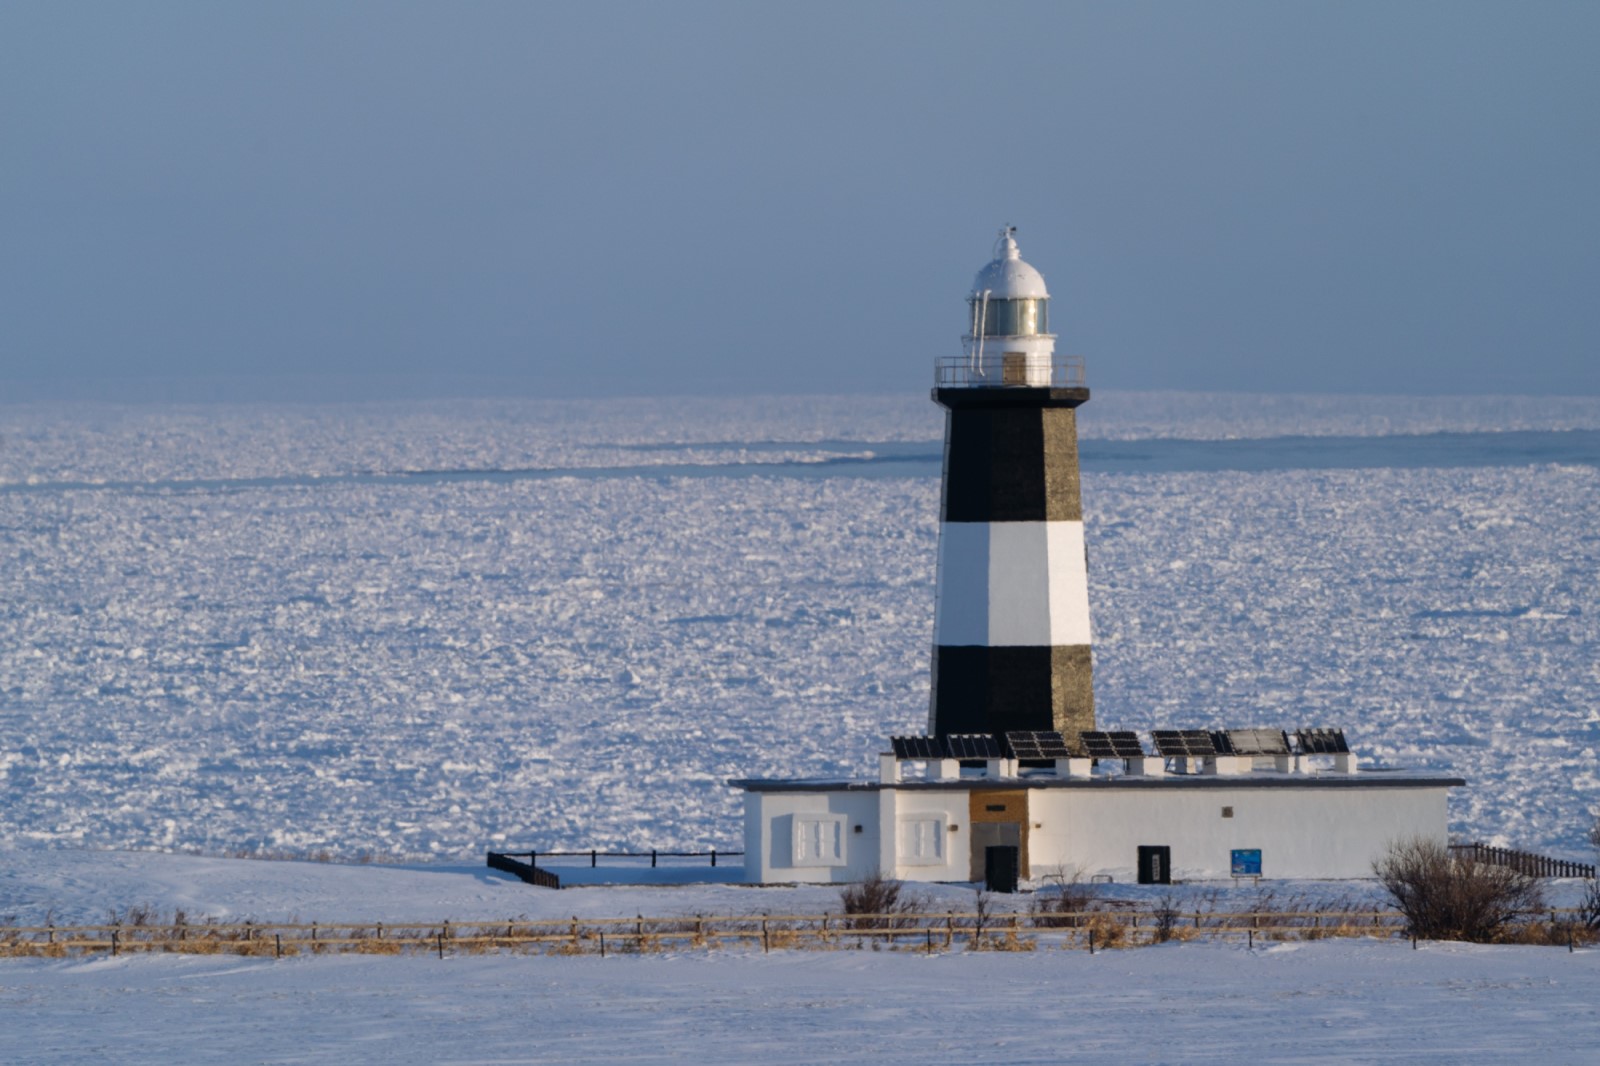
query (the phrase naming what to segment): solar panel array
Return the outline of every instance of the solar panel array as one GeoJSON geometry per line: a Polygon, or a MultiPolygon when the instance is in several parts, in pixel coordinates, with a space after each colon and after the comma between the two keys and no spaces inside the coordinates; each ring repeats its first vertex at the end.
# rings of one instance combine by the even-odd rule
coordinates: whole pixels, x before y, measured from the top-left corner
{"type": "Polygon", "coordinates": [[[991,734],[951,734],[945,737],[948,757],[965,760],[985,760],[1002,758],[1002,752],[998,741],[991,734]]]}
{"type": "Polygon", "coordinates": [[[1349,753],[1349,748],[1342,729],[1301,729],[1296,732],[1299,751],[1303,754],[1342,754],[1349,753]]]}
{"type": "Polygon", "coordinates": [[[1263,728],[1245,728],[1211,732],[1211,736],[1217,753],[1227,755],[1250,756],[1286,755],[1290,753],[1289,743],[1286,735],[1282,730],[1263,728]]]}
{"type": "Polygon", "coordinates": [[[924,736],[898,736],[890,738],[895,758],[903,760],[927,760],[944,758],[944,748],[940,738],[924,736]]]}
{"type": "Polygon", "coordinates": [[[1062,734],[1056,731],[1014,731],[1005,733],[1005,741],[1013,758],[1042,760],[1069,758],[1071,753],[1062,734]]]}
{"type": "Polygon", "coordinates": [[[1210,733],[1205,730],[1153,730],[1151,734],[1158,754],[1164,757],[1203,757],[1215,755],[1216,750],[1210,733]]]}
{"type": "Polygon", "coordinates": [[[1143,757],[1145,753],[1136,734],[1131,731],[1083,731],[1079,735],[1082,748],[1086,755],[1095,758],[1136,758],[1143,757]]]}
{"type": "MultiPolygon", "coordinates": [[[[1059,731],[1012,731],[1004,733],[1004,742],[991,734],[952,734],[944,737],[918,736],[890,737],[895,757],[904,760],[954,759],[971,761],[1006,757],[1028,760],[1064,759],[1075,755],[1101,759],[1140,758],[1146,754],[1135,731],[1084,731],[1077,734],[1075,746],[1059,731]]],[[[1215,755],[1261,756],[1288,755],[1292,750],[1302,754],[1344,754],[1350,751],[1342,729],[1303,729],[1295,731],[1293,750],[1287,732],[1266,727],[1222,730],[1152,730],[1151,735],[1157,754],[1169,758],[1209,757],[1215,755]]]]}

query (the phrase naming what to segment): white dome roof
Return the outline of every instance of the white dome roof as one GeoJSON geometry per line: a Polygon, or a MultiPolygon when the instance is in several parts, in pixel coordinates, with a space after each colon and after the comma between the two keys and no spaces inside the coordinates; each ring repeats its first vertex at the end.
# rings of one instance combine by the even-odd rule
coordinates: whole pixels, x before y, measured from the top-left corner
{"type": "Polygon", "coordinates": [[[996,257],[979,271],[974,280],[973,296],[981,296],[987,291],[990,299],[1047,298],[1048,294],[1044,279],[1036,269],[1020,258],[1012,226],[1002,230],[996,248],[996,257]]]}

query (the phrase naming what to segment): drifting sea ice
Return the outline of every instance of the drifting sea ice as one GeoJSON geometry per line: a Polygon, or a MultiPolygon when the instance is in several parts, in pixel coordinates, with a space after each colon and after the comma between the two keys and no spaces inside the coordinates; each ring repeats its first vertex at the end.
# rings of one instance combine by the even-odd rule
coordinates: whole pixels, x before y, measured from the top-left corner
{"type": "MultiPolygon", "coordinates": [[[[935,479],[869,479],[623,478],[427,483],[18,490],[0,493],[0,797],[0,839],[111,846],[470,857],[489,847],[735,847],[741,826],[730,776],[866,775],[886,735],[925,725],[938,487],[935,479]]],[[[1590,466],[1086,476],[1099,717],[1113,726],[1342,725],[1368,758],[1467,776],[1451,807],[1458,835],[1576,854],[1597,791],[1600,689],[1593,576],[1600,567],[1600,474],[1590,466]]],[[[862,438],[873,422],[871,400],[774,403],[769,421],[717,401],[675,401],[677,424],[637,403],[585,407],[529,428],[510,402],[486,421],[482,404],[387,408],[259,408],[231,418],[211,411],[134,411],[116,424],[8,420],[4,440],[55,457],[43,479],[271,476],[322,471],[614,461],[608,441],[862,438]],[[147,449],[128,449],[128,427],[162,426],[147,449]]],[[[8,446],[9,478],[39,480],[8,446]]],[[[891,423],[916,440],[925,411],[891,423]]],[[[1359,425],[1367,406],[1326,417],[1359,425]]]]}

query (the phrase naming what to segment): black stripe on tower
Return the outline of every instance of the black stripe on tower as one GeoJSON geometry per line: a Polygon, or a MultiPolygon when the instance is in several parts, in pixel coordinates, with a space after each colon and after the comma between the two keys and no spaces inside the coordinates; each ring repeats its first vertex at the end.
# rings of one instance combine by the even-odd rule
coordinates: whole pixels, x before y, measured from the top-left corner
{"type": "Polygon", "coordinates": [[[1088,389],[962,389],[936,389],[935,399],[948,409],[941,517],[944,522],[1062,521],[1082,518],[1075,408],[1088,399],[1088,389]]]}
{"type": "Polygon", "coordinates": [[[1089,645],[1058,647],[1027,647],[935,646],[932,667],[933,705],[931,732],[935,735],[1057,730],[1069,736],[1095,728],[1090,649],[1089,645]]]}

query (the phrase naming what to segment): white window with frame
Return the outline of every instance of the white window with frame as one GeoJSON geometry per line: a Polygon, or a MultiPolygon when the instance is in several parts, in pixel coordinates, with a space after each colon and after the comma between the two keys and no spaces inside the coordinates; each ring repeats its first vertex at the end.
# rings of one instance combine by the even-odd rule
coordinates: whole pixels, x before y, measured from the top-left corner
{"type": "Polygon", "coordinates": [[[845,866],[845,847],[847,820],[843,815],[807,813],[792,815],[793,866],[845,866]]]}
{"type": "Polygon", "coordinates": [[[905,865],[943,865],[945,861],[945,851],[946,819],[940,815],[915,815],[902,817],[899,822],[897,855],[899,862],[905,865]]]}

